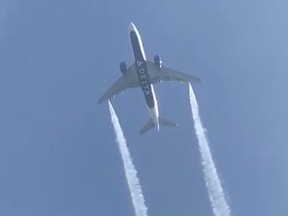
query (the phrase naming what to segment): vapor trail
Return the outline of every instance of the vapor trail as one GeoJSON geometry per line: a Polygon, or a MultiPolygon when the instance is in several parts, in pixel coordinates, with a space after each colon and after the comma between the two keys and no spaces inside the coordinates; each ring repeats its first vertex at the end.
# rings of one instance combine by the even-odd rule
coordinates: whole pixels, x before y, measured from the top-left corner
{"type": "Polygon", "coordinates": [[[134,166],[127,145],[123,132],[119,123],[119,121],[114,109],[109,100],[108,102],[109,104],[109,108],[111,116],[111,120],[113,125],[117,143],[120,151],[124,167],[126,177],[128,186],[130,191],[130,193],[136,216],[147,216],[147,209],[139,180],[137,176],[137,171],[134,166]]]}
{"type": "Polygon", "coordinates": [[[202,124],[199,113],[199,109],[197,101],[195,95],[191,86],[189,83],[189,95],[192,114],[194,122],[194,126],[198,140],[199,148],[201,154],[202,160],[203,171],[205,182],[208,192],[212,208],[215,216],[230,216],[231,214],[230,208],[227,203],[223,189],[219,178],[217,172],[210,150],[205,132],[205,129],[202,124]]]}

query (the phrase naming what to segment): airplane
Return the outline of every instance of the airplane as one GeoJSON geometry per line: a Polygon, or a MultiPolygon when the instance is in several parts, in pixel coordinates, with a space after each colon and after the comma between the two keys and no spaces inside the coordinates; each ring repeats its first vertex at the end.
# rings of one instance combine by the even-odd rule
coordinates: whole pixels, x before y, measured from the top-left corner
{"type": "Polygon", "coordinates": [[[113,97],[117,94],[124,91],[128,88],[133,88],[140,87],[144,95],[146,103],[150,117],[147,123],[143,127],[140,131],[140,134],[143,134],[149,130],[156,127],[159,132],[160,125],[170,127],[177,127],[178,124],[160,117],[159,118],[159,113],[157,101],[153,85],[159,82],[164,81],[175,81],[195,83],[202,81],[199,78],[174,70],[162,65],[162,61],[159,55],[155,55],[154,62],[146,60],[146,56],[144,50],[142,41],[139,33],[132,21],[129,25],[129,35],[132,48],[134,55],[135,61],[128,69],[125,62],[121,62],[119,66],[121,71],[122,75],[104,94],[98,101],[98,105],[108,100],[113,97]]]}

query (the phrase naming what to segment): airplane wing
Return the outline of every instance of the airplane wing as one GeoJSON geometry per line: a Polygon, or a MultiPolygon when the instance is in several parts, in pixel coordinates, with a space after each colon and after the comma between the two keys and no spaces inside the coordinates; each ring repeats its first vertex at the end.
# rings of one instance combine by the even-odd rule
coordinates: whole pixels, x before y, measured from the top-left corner
{"type": "Polygon", "coordinates": [[[103,95],[98,101],[98,104],[102,103],[107,100],[115,96],[119,93],[122,92],[128,88],[140,87],[136,71],[135,66],[133,63],[128,69],[126,73],[121,76],[103,95]]]}
{"type": "Polygon", "coordinates": [[[152,83],[156,83],[160,81],[173,81],[188,82],[193,83],[197,82],[201,82],[201,80],[199,78],[183,73],[169,68],[164,66],[162,66],[161,70],[152,62],[147,62],[148,70],[150,77],[152,83]]]}

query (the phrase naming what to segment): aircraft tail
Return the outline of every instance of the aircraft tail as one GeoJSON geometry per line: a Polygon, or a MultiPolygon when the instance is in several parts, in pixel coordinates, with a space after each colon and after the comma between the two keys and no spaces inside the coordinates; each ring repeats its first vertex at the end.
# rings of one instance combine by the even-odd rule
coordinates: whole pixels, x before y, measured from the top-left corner
{"type": "MultiPolygon", "coordinates": [[[[151,119],[153,118],[149,118],[149,120],[147,122],[140,131],[140,133],[141,135],[148,131],[154,127],[155,127],[155,124],[153,120],[151,119]]],[[[169,120],[165,119],[159,117],[159,123],[161,126],[170,127],[178,127],[178,124],[175,123],[169,120]]]]}

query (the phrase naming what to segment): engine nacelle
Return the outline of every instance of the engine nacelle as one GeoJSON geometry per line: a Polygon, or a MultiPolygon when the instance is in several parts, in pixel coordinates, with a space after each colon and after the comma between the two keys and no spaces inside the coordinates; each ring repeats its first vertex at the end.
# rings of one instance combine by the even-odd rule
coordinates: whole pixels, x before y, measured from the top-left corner
{"type": "Polygon", "coordinates": [[[127,72],[127,66],[125,62],[121,62],[120,65],[120,69],[121,73],[125,75],[127,72]]]}
{"type": "Polygon", "coordinates": [[[159,55],[155,55],[154,60],[155,65],[160,69],[162,68],[162,61],[159,55]]]}

